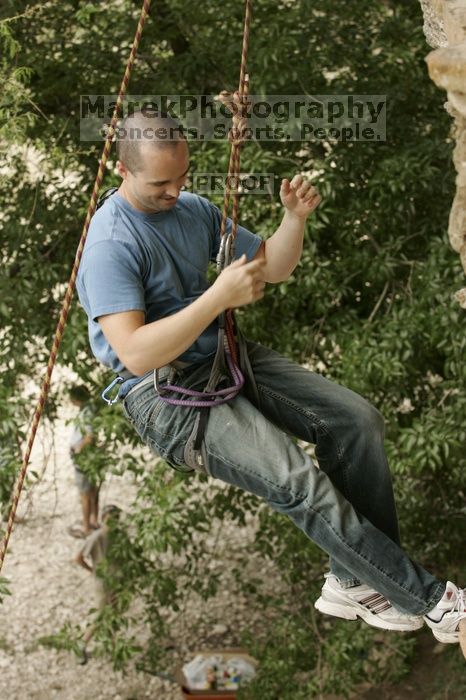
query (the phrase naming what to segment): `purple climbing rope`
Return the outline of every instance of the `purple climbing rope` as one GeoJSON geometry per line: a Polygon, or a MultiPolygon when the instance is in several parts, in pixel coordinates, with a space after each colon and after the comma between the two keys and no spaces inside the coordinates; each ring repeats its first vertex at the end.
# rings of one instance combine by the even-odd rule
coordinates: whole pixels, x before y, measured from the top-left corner
{"type": "Polygon", "coordinates": [[[234,398],[240,391],[244,385],[245,379],[238,364],[233,360],[227,343],[225,349],[225,354],[227,362],[234,384],[226,388],[217,390],[208,390],[207,388],[202,392],[186,388],[171,384],[157,385],[159,396],[161,400],[172,405],[181,406],[187,406],[201,408],[206,407],[210,408],[227,402],[234,398]],[[186,399],[178,399],[164,395],[165,392],[176,393],[195,398],[200,400],[186,399]]]}

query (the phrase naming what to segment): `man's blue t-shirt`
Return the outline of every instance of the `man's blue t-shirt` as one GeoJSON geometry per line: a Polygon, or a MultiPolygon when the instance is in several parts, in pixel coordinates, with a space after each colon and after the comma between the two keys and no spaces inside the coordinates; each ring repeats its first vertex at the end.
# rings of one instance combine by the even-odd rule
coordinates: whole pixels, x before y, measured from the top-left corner
{"type": "MultiPolygon", "coordinates": [[[[95,357],[106,366],[118,372],[123,369],[123,365],[107,341],[97,321],[98,317],[107,314],[135,310],[144,311],[146,324],[178,312],[203,294],[209,286],[206,275],[209,261],[214,261],[219,250],[221,213],[216,206],[198,195],[182,192],[175,206],[167,211],[149,214],[137,210],[118,193],[111,195],[92,217],[77,280],[79,299],[87,314],[90,345],[95,357]]],[[[188,363],[201,362],[215,353],[217,345],[217,321],[214,321],[178,359],[188,363]]],[[[238,225],[235,252],[236,259],[245,253],[249,261],[255,256],[262,238],[238,225]]],[[[231,220],[228,220],[227,231],[231,229],[231,220]]]]}

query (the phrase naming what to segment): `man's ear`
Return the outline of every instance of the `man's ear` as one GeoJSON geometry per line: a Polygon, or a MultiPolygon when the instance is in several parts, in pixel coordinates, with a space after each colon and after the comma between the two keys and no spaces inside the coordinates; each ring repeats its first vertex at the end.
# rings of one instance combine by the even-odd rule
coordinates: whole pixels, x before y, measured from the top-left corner
{"type": "Polygon", "coordinates": [[[124,164],[120,161],[118,160],[116,164],[116,166],[118,173],[122,179],[126,179],[128,175],[128,170],[124,164]]]}

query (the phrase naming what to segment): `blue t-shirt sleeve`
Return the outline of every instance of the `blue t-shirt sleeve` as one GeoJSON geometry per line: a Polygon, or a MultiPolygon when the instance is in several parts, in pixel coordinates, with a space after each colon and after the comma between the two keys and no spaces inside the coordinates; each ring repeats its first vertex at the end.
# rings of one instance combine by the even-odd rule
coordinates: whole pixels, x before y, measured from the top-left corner
{"type": "Polygon", "coordinates": [[[98,242],[85,249],[80,268],[77,285],[80,301],[89,317],[95,322],[99,316],[114,313],[135,310],[146,311],[145,298],[143,283],[143,274],[140,261],[131,246],[119,240],[112,239],[98,242]]]}
{"type": "MultiPolygon", "coordinates": [[[[245,253],[248,261],[252,261],[260,246],[262,241],[261,237],[238,224],[235,246],[235,259],[239,258],[245,253]]],[[[208,212],[212,223],[213,241],[211,260],[215,261],[219,250],[220,242],[220,230],[222,217],[222,213],[218,207],[206,199],[201,198],[208,206],[208,212]]],[[[232,220],[227,217],[226,229],[226,233],[232,230],[232,220]]]]}

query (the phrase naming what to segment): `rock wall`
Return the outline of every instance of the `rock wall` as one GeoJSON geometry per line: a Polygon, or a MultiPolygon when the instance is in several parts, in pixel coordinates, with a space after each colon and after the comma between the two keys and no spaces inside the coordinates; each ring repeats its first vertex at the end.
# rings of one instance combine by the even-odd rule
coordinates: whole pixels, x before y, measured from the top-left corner
{"type": "MultiPolygon", "coordinates": [[[[453,131],[456,143],[453,155],[454,164],[457,172],[456,191],[449,218],[449,237],[452,247],[460,256],[463,268],[466,274],[466,0],[420,0],[424,15],[424,31],[427,41],[435,50],[429,53],[426,58],[430,77],[438,86],[446,90],[448,99],[444,107],[455,121],[453,131]]],[[[461,307],[466,309],[466,287],[457,291],[455,296],[461,307]]]]}

